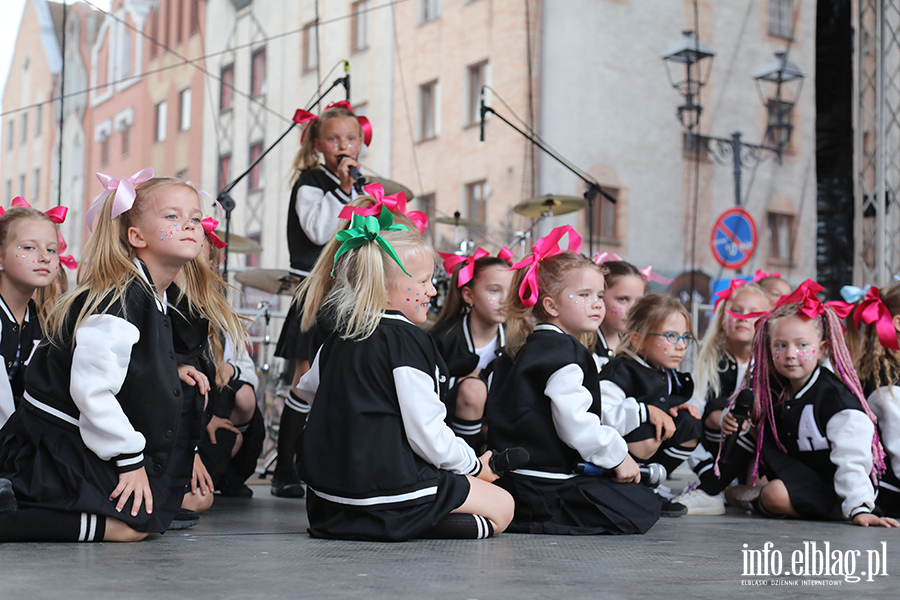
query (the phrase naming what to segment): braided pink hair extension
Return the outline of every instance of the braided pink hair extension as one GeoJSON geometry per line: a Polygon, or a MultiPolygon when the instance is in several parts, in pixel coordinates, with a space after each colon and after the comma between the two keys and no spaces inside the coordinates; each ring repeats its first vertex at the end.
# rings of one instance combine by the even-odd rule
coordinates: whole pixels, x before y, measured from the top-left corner
{"type": "MultiPolygon", "coordinates": [[[[830,346],[832,363],[836,368],[836,373],[839,378],[850,390],[859,401],[863,409],[873,424],[877,424],[877,418],[871,410],[865,398],[862,387],[852,363],[843,335],[843,329],[839,318],[831,307],[825,306],[824,311],[825,334],[830,346]]],[[[885,471],[885,457],[876,426],[871,445],[873,460],[873,470],[872,474],[873,482],[877,485],[877,474],[885,471]]]]}

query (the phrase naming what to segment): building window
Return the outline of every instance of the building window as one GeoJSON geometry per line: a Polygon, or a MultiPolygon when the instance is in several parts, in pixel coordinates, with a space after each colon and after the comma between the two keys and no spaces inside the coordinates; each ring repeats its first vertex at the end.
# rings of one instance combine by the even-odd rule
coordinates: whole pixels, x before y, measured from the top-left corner
{"type": "Polygon", "coordinates": [[[108,165],[110,156],[110,136],[104,136],[100,141],[100,163],[102,167],[108,165]]]}
{"type": "Polygon", "coordinates": [[[191,123],[191,102],[192,96],[190,87],[181,91],[179,97],[179,131],[186,131],[190,129],[191,123]]]}
{"type": "Polygon", "coordinates": [[[42,105],[38,105],[36,108],[35,127],[34,137],[39,137],[42,132],[42,105]]]}
{"type": "Polygon", "coordinates": [[[426,23],[433,20],[440,18],[441,4],[441,0],[419,0],[420,4],[419,19],[420,24],[426,23]]]}
{"type": "Polygon", "coordinates": [[[229,64],[221,69],[220,102],[220,113],[228,111],[233,108],[234,94],[234,64],[229,64]]]}
{"type": "Polygon", "coordinates": [[[5,203],[7,206],[11,203],[12,197],[12,181],[8,179],[5,183],[5,203]]]}
{"type": "Polygon", "coordinates": [[[768,0],[768,34],[787,39],[791,39],[792,35],[792,0],[768,0]]]}
{"type": "Polygon", "coordinates": [[[7,125],[8,131],[7,136],[7,140],[6,149],[11,150],[14,145],[14,119],[9,119],[7,125]]]}
{"type": "Polygon", "coordinates": [[[199,0],[188,0],[190,3],[190,35],[193,35],[199,32],[200,27],[199,6],[200,3],[199,0]]]}
{"type": "Polygon", "coordinates": [[[266,94],[266,49],[263,47],[256,50],[252,53],[251,64],[251,96],[255,98],[266,94]]]}
{"type": "Polygon", "coordinates": [[[437,97],[437,91],[438,81],[433,81],[419,86],[419,138],[421,141],[428,140],[435,138],[437,134],[437,121],[436,117],[437,97]]]}
{"type": "Polygon", "coordinates": [[[429,226],[425,231],[425,236],[433,245],[434,241],[434,234],[435,228],[434,224],[436,196],[435,193],[428,194],[417,196],[418,203],[418,209],[425,213],[428,219],[429,226]]]}
{"type": "Polygon", "coordinates": [[[177,3],[177,17],[174,29],[175,36],[175,44],[181,44],[183,37],[184,9],[185,2],[189,1],[193,4],[198,0],[175,0],[177,3]]]}
{"type": "Polygon", "coordinates": [[[21,174],[19,177],[18,195],[24,198],[25,194],[26,178],[25,174],[21,174]]]}
{"type": "Polygon", "coordinates": [[[794,215],[769,212],[768,216],[769,236],[770,247],[769,256],[771,261],[779,263],[790,263],[793,259],[794,235],[794,215]]]}
{"type": "Polygon", "coordinates": [[[302,72],[305,73],[316,70],[318,62],[317,49],[317,21],[314,21],[304,26],[303,33],[303,41],[302,72]]]}
{"type": "MultiPolygon", "coordinates": [[[[594,198],[593,219],[593,236],[595,240],[599,240],[607,242],[618,240],[617,231],[617,205],[601,194],[599,194],[594,198]]],[[[619,196],[619,189],[605,186],[602,186],[603,192],[618,200],[619,196]]],[[[587,223],[588,215],[585,210],[585,223],[587,223]]]]}
{"type": "Polygon", "coordinates": [[[465,188],[467,213],[469,219],[479,222],[483,225],[471,233],[480,237],[484,237],[484,225],[486,222],[486,203],[488,191],[487,181],[483,180],[466,184],[465,188]]]}
{"type": "Polygon", "coordinates": [[[37,203],[40,191],[40,169],[36,168],[33,172],[32,200],[37,203]]]}
{"type": "Polygon", "coordinates": [[[121,155],[123,158],[128,156],[130,153],[130,142],[131,124],[123,124],[121,131],[121,155]]]}
{"type": "Polygon", "coordinates": [[[487,60],[483,62],[469,66],[467,70],[467,84],[468,88],[467,99],[467,106],[465,112],[467,118],[466,125],[469,125],[480,122],[481,115],[480,114],[481,94],[482,88],[486,83],[486,74],[488,66],[487,60]]]}
{"type": "Polygon", "coordinates": [[[27,140],[28,122],[28,116],[27,112],[22,114],[21,125],[20,140],[20,144],[25,144],[27,140]]]}
{"type": "Polygon", "coordinates": [[[150,39],[148,40],[149,44],[149,56],[151,59],[157,56],[159,47],[158,43],[159,35],[159,14],[161,7],[157,6],[152,11],[150,22],[150,39]]]}
{"type": "Polygon", "coordinates": [[[167,104],[165,101],[164,101],[156,105],[155,116],[155,133],[154,142],[160,142],[165,141],[166,137],[167,104]]]}
{"type": "Polygon", "coordinates": [[[219,155],[218,168],[218,190],[223,190],[230,180],[231,154],[227,154],[219,155]]]}
{"type": "Polygon", "coordinates": [[[362,0],[353,3],[351,6],[352,17],[351,18],[351,51],[356,52],[368,48],[370,41],[370,18],[369,14],[370,0],[362,0]]]}
{"type": "MultiPolygon", "coordinates": [[[[263,172],[264,161],[260,161],[250,172],[248,176],[248,191],[252,192],[262,190],[264,186],[264,170],[263,172]]],[[[263,142],[259,141],[250,146],[249,155],[249,164],[251,164],[259,158],[263,151],[263,142]]]]}

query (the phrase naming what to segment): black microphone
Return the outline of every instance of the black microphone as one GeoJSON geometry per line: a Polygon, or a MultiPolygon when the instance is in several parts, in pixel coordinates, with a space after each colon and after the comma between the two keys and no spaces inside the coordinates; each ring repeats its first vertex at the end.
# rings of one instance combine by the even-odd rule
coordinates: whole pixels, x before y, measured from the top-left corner
{"type": "Polygon", "coordinates": [[[519,447],[512,447],[501,452],[493,451],[489,462],[489,466],[494,473],[500,478],[508,472],[522,467],[528,464],[530,456],[526,449],[519,447]]]}
{"type": "MultiPolygon", "coordinates": [[[[349,166],[348,172],[354,181],[353,186],[360,195],[364,194],[363,187],[366,182],[364,177],[356,166],[349,166]]],[[[349,155],[342,154],[337,156],[337,164],[339,165],[343,159],[352,159],[349,155]]]]}
{"type": "MultiPolygon", "coordinates": [[[[656,463],[650,463],[648,464],[639,465],[639,469],[641,476],[641,483],[649,487],[655,487],[667,479],[668,472],[663,465],[656,463]]],[[[577,463],[574,473],[595,476],[609,477],[611,478],[615,477],[614,469],[605,469],[591,463],[577,463]]]]}
{"type": "Polygon", "coordinates": [[[738,394],[731,412],[737,421],[738,430],[723,439],[719,461],[724,462],[727,460],[738,438],[740,437],[743,424],[747,420],[754,401],[753,392],[749,389],[745,388],[738,394]]]}
{"type": "Polygon", "coordinates": [[[485,90],[483,85],[481,90],[480,105],[480,141],[483,142],[485,141],[485,119],[487,110],[486,109],[484,100],[484,96],[485,90]]]}

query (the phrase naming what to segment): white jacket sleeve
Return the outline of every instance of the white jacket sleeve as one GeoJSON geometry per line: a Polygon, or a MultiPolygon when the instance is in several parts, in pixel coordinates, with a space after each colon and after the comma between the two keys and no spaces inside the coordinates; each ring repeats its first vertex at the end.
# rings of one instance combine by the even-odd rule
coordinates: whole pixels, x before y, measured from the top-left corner
{"type": "Polygon", "coordinates": [[[338,216],[342,209],[350,200],[339,188],[335,193],[326,193],[319,187],[307,185],[303,185],[298,190],[295,208],[303,231],[314,244],[323,245],[335,234],[338,223],[338,216]],[[334,194],[340,194],[342,201],[334,194]]]}
{"type": "Polygon", "coordinates": [[[873,462],[871,443],[874,433],[874,426],[866,413],[859,410],[846,409],[836,413],[826,424],[826,436],[831,445],[830,460],[837,467],[834,477],[834,490],[842,499],[842,510],[845,518],[851,519],[858,514],[874,510],[875,490],[870,478],[873,462]]]}
{"type": "Polygon", "coordinates": [[[246,349],[241,352],[238,358],[235,347],[230,337],[226,336],[223,352],[223,359],[235,368],[235,379],[245,382],[255,389],[258,385],[258,377],[256,371],[256,366],[246,349]]]}
{"type": "Polygon", "coordinates": [[[548,380],[543,393],[551,399],[551,414],[556,431],[562,441],[578,452],[585,461],[604,468],[614,468],[624,460],[628,452],[627,444],[620,434],[613,428],[602,424],[599,416],[588,411],[594,399],[589,390],[583,386],[584,374],[581,368],[574,363],[557,370],[548,380]]]}
{"type": "Polygon", "coordinates": [[[459,474],[477,475],[481,469],[481,463],[470,446],[453,432],[445,423],[446,409],[435,389],[435,381],[433,377],[414,367],[402,366],[393,369],[393,376],[400,406],[402,420],[410,446],[417,455],[436,467],[459,474]]]}
{"type": "Polygon", "coordinates": [[[614,382],[607,380],[601,380],[600,385],[602,400],[602,423],[614,428],[623,437],[647,421],[647,409],[645,404],[637,401],[634,397],[628,397],[622,389],[614,382]]]}
{"type": "MultiPolygon", "coordinates": [[[[6,358],[0,355],[0,427],[5,424],[14,411],[15,407],[13,395],[6,366],[6,358]]],[[[2,336],[2,321],[0,321],[0,336],[2,336]]]]}
{"type": "MultiPolygon", "coordinates": [[[[320,369],[319,362],[321,354],[321,349],[317,353],[310,368],[301,378],[296,386],[297,394],[310,406],[314,403],[316,394],[320,383],[320,369]]],[[[308,408],[297,406],[291,406],[299,412],[308,412],[308,408]]]]}
{"type": "Polygon", "coordinates": [[[882,445],[887,455],[887,459],[893,467],[895,473],[900,471],[900,387],[896,386],[880,388],[872,393],[867,400],[872,411],[877,417],[882,445]]]}
{"type": "Polygon", "coordinates": [[[145,446],[145,439],[141,433],[137,432],[126,416],[115,394],[119,392],[127,374],[132,348],[140,339],[140,332],[133,324],[119,317],[106,314],[89,316],[76,332],[71,371],[69,392],[80,413],[79,421],[81,437],[88,448],[104,461],[123,456],[116,463],[120,469],[140,464],[143,460],[142,452],[145,446]]]}

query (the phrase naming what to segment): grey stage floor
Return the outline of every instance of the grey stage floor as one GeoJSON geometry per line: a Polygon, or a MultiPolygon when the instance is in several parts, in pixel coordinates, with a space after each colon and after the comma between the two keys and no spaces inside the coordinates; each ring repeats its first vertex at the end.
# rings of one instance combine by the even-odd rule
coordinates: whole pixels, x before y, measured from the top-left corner
{"type": "Polygon", "coordinates": [[[399,544],[344,542],[311,539],[306,533],[305,501],[273,498],[265,485],[255,485],[253,500],[219,498],[197,527],[131,544],[0,544],[0,598],[94,599],[169,598],[202,599],[241,598],[401,598],[498,599],[549,598],[669,598],[796,597],[897,598],[900,585],[900,530],[866,529],[845,524],[768,520],[746,516],[734,509],[723,517],[687,517],[661,520],[647,535],[624,537],[566,537],[505,534],[486,541],[416,541],[399,544]],[[839,576],[744,576],[744,549],[761,550],[767,541],[781,553],[783,568],[791,568],[792,553],[811,540],[821,549],[826,540],[848,567],[856,549],[861,552],[854,569],[856,576],[867,569],[868,550],[886,556],[886,574],[852,583],[839,576]],[[751,588],[746,582],[767,584],[751,588]]]}

